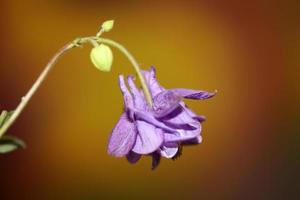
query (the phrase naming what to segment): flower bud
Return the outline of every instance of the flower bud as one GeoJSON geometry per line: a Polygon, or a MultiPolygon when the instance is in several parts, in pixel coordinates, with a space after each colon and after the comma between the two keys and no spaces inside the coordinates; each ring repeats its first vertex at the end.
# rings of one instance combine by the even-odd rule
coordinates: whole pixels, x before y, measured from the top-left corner
{"type": "Polygon", "coordinates": [[[111,49],[107,45],[101,44],[99,46],[95,47],[91,50],[90,57],[92,62],[96,68],[100,70],[105,72],[109,72],[111,69],[112,64],[113,60],[113,55],[111,49]]]}
{"type": "Polygon", "coordinates": [[[108,20],[104,22],[101,27],[102,28],[104,32],[108,32],[112,29],[114,24],[114,20],[108,20]]]}

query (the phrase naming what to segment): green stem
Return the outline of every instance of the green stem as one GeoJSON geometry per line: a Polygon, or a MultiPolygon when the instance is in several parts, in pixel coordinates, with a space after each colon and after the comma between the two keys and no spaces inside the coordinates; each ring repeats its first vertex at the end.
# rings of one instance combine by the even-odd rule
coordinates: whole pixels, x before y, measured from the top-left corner
{"type": "Polygon", "coordinates": [[[24,97],[22,97],[21,101],[11,116],[5,124],[1,127],[0,132],[0,139],[3,135],[10,127],[15,121],[21,113],[28,103],[34,94],[41,84],[45,79],[50,71],[58,60],[65,52],[74,47],[75,47],[75,44],[73,43],[68,43],[58,51],[48,63],[43,71],[30,89],[24,97]]]}
{"type": "Polygon", "coordinates": [[[74,41],[67,44],[58,51],[52,58],[48,63],[33,85],[27,93],[21,100],[21,101],[11,116],[1,128],[0,131],[0,139],[4,134],[16,120],[33,96],[39,87],[45,79],[60,57],[69,50],[74,47],[79,46],[83,44],[88,42],[95,46],[96,45],[96,41],[110,45],[120,50],[129,60],[132,64],[139,78],[147,101],[150,106],[153,106],[152,98],[150,94],[149,89],[147,85],[144,77],[141,72],[141,70],[137,62],[134,58],[125,47],[118,43],[114,41],[109,39],[96,37],[92,36],[92,37],[79,38],[74,40],[74,41]]]}
{"type": "Polygon", "coordinates": [[[122,52],[129,60],[133,66],[140,80],[143,91],[144,91],[145,97],[149,105],[152,107],[153,103],[151,95],[148,87],[146,83],[145,79],[137,62],[130,52],[122,45],[112,40],[105,38],[97,38],[97,40],[98,42],[107,44],[112,46],[116,48],[122,52]]]}

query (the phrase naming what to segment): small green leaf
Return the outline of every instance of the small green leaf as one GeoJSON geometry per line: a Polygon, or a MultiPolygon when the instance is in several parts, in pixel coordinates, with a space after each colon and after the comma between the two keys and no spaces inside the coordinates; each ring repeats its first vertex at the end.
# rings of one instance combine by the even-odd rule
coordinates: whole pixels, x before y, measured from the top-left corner
{"type": "Polygon", "coordinates": [[[0,153],[3,154],[11,152],[17,149],[18,147],[16,145],[12,144],[1,144],[0,147],[0,153]]]}
{"type": "Polygon", "coordinates": [[[26,146],[24,142],[16,137],[12,136],[4,135],[0,140],[0,153],[2,153],[2,154],[11,152],[19,148],[25,148],[26,146]]]}
{"type": "Polygon", "coordinates": [[[5,110],[3,110],[0,115],[0,129],[4,123],[4,121],[6,117],[8,112],[5,110]]]}
{"type": "Polygon", "coordinates": [[[14,111],[9,111],[7,114],[3,124],[4,124],[9,120],[12,115],[13,115],[14,111]]]}
{"type": "Polygon", "coordinates": [[[9,111],[3,110],[0,115],[0,128],[4,125],[11,116],[12,115],[14,111],[9,111]]]}

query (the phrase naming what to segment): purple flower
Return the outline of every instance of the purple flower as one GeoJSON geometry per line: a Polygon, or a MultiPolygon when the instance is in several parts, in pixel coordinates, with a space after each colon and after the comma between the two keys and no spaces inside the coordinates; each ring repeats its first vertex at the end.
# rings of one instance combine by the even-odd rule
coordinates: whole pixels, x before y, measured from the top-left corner
{"type": "Polygon", "coordinates": [[[153,100],[153,108],[149,107],[144,97],[143,91],[136,87],[132,76],[127,76],[128,89],[125,83],[123,75],[119,75],[119,85],[124,98],[124,102],[125,108],[118,122],[110,135],[108,147],[108,153],[117,157],[126,156],[130,163],[136,163],[141,157],[141,155],[152,155],[152,168],[154,169],[159,163],[161,156],[168,158],[176,158],[180,153],[182,145],[197,144],[201,143],[201,124],[205,119],[205,117],[197,115],[185,105],[181,98],[201,100],[212,97],[216,94],[198,90],[182,89],[173,89],[167,90],[160,86],[156,79],[154,66],[148,71],[143,71],[144,76],[153,100]]]}

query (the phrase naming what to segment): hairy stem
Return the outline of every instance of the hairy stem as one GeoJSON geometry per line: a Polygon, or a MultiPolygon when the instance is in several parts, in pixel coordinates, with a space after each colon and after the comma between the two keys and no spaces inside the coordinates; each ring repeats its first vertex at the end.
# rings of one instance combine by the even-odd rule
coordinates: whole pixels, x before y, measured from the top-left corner
{"type": "Polygon", "coordinates": [[[152,98],[148,87],[146,83],[145,79],[137,62],[134,58],[125,47],[118,43],[112,40],[105,38],[101,38],[92,36],[90,37],[78,38],[62,47],[52,58],[48,63],[33,85],[24,97],[22,97],[21,101],[11,116],[5,124],[1,127],[0,132],[0,139],[4,134],[16,120],[33,96],[39,87],[43,82],[60,57],[69,50],[73,48],[81,45],[88,42],[94,46],[98,45],[96,41],[110,45],[120,50],[129,60],[133,66],[139,78],[147,101],[150,106],[153,106],[152,98]]]}
{"type": "Polygon", "coordinates": [[[15,121],[21,113],[28,103],[34,94],[41,84],[45,79],[50,71],[58,60],[65,52],[74,47],[75,47],[75,44],[71,42],[67,44],[58,51],[48,63],[45,68],[39,76],[38,78],[30,89],[24,97],[22,97],[21,101],[11,116],[5,124],[1,127],[0,132],[0,139],[3,135],[15,121]]]}

